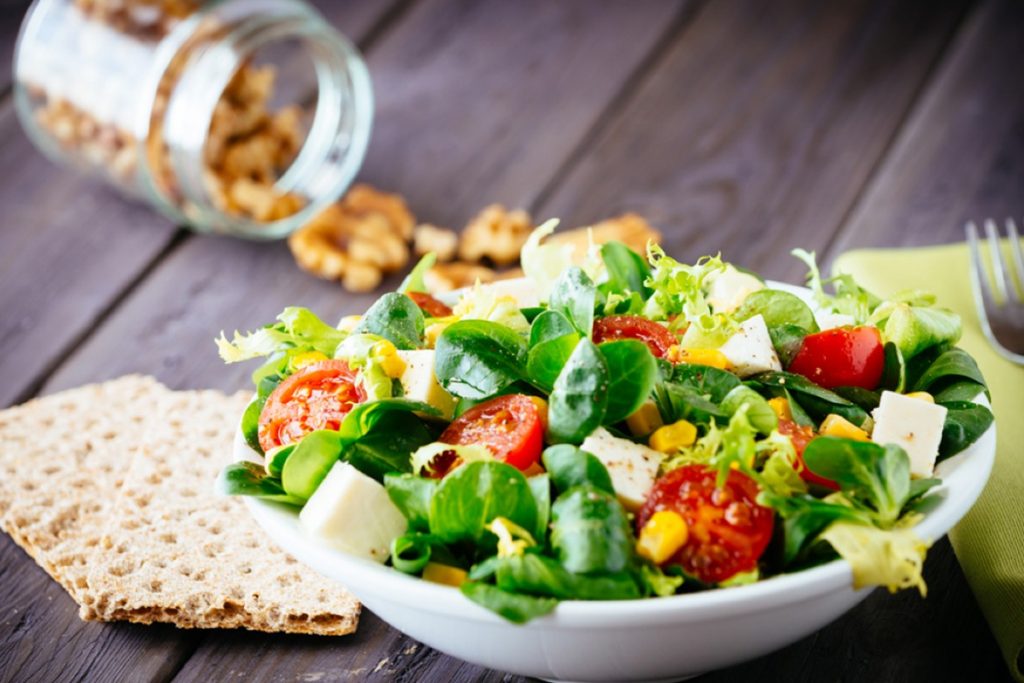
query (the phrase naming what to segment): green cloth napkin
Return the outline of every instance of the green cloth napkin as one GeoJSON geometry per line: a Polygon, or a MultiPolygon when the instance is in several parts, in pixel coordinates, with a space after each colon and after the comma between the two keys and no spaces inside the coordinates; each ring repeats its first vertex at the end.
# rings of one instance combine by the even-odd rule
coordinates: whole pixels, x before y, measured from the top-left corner
{"type": "Polygon", "coordinates": [[[833,270],[853,275],[858,283],[882,297],[907,289],[928,289],[936,294],[939,304],[950,308],[962,316],[964,329],[960,345],[972,354],[981,368],[990,387],[997,428],[997,455],[991,477],[978,502],[949,534],[956,555],[999,644],[1015,680],[1024,683],[1024,516],[1021,512],[1024,495],[1024,369],[998,356],[984,338],[974,306],[969,273],[969,255],[963,243],[929,248],[856,250],[840,256],[833,270]]]}

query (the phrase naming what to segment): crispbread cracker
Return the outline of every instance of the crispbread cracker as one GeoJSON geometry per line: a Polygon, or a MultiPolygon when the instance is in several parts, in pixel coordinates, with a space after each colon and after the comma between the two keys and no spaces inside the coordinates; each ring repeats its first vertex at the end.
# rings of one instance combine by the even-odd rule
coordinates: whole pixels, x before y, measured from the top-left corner
{"type": "Polygon", "coordinates": [[[82,601],[82,618],[104,620],[125,620],[142,623],[169,622],[187,628],[242,627],[255,630],[340,635],[355,631],[361,606],[347,591],[296,562],[269,541],[239,500],[214,495],[213,484],[219,471],[230,457],[236,424],[250,397],[240,394],[229,398],[215,391],[176,392],[163,398],[155,411],[161,416],[145,437],[143,450],[123,479],[120,502],[111,518],[99,552],[94,555],[82,601]]]}
{"type": "Polygon", "coordinates": [[[138,448],[147,423],[153,416],[151,408],[159,396],[169,395],[170,391],[150,377],[128,376],[103,384],[87,386],[46,397],[0,412],[0,526],[76,598],[86,579],[85,556],[99,540],[122,477],[138,448]]]}

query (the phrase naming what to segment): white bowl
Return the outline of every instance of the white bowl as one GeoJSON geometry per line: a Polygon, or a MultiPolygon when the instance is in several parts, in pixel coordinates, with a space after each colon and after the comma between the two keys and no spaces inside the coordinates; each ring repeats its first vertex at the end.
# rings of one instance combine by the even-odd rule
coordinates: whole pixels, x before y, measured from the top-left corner
{"type": "MultiPolygon", "coordinates": [[[[255,519],[276,543],[312,569],[344,585],[380,618],[404,633],[444,653],[489,668],[552,680],[583,681],[669,681],[736,664],[788,645],[825,626],[866,597],[870,589],[853,590],[851,566],[842,559],[804,571],[772,577],[749,585],[664,598],[618,601],[564,601],[550,614],[523,625],[512,624],[465,598],[456,588],[430,583],[382,565],[321,546],[305,536],[295,509],[253,498],[244,499],[255,519]]],[[[914,529],[927,542],[939,539],[964,516],[980,494],[990,474],[995,455],[996,434],[994,426],[967,450],[937,465],[936,473],[944,482],[933,491],[942,500],[914,529]]],[[[238,434],[234,459],[251,459],[255,456],[238,434]]]]}

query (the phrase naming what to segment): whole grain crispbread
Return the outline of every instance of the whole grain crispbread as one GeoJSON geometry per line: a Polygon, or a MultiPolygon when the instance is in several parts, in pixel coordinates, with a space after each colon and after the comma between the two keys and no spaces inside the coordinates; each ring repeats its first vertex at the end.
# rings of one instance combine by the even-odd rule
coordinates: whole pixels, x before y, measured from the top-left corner
{"type": "Polygon", "coordinates": [[[169,622],[185,628],[223,628],[242,627],[255,630],[338,635],[354,632],[361,606],[349,592],[306,568],[271,543],[239,500],[216,495],[212,487],[220,469],[229,461],[236,424],[249,398],[244,394],[228,397],[214,391],[175,392],[161,399],[156,411],[162,418],[150,426],[141,453],[123,479],[120,501],[108,521],[109,529],[93,561],[81,602],[83,619],[124,620],[142,623],[169,622]]]}
{"type": "Polygon", "coordinates": [[[212,485],[221,466],[230,460],[233,433],[247,397],[228,397],[216,392],[172,392],[151,378],[131,376],[46,397],[0,413],[0,525],[79,602],[83,619],[171,622],[182,627],[241,627],[259,630],[327,634],[351,633],[356,627],[360,606],[348,592],[304,567],[269,543],[239,501],[216,496],[212,485]]]}
{"type": "Polygon", "coordinates": [[[151,377],[127,376],[106,383],[82,387],[32,401],[0,413],[0,526],[77,599],[77,591],[84,586],[87,571],[82,557],[98,543],[125,472],[141,445],[141,435],[153,415],[151,405],[171,392],[151,377]]]}

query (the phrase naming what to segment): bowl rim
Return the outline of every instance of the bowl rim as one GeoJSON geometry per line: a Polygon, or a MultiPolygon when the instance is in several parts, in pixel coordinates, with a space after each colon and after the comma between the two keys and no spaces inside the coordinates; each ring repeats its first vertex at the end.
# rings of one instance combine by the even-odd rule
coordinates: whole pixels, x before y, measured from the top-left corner
{"type": "MultiPolygon", "coordinates": [[[[623,600],[561,600],[553,612],[519,626],[545,629],[552,625],[593,627],[595,618],[612,619],[616,627],[658,623],[666,620],[724,618],[813,599],[834,590],[853,587],[852,567],[847,560],[839,558],[821,565],[768,577],[749,584],[656,598],[652,597],[623,600]]],[[[343,573],[357,574],[371,580],[367,585],[387,581],[374,592],[385,593],[389,599],[412,605],[431,606],[457,616],[490,623],[510,623],[465,597],[458,588],[430,582],[401,572],[396,569],[319,544],[304,535],[298,520],[298,511],[293,507],[252,497],[243,497],[244,501],[257,523],[279,544],[301,561],[344,584],[343,573]]],[[[913,528],[922,539],[930,544],[942,537],[966,514],[980,495],[990,476],[996,453],[996,425],[994,421],[987,431],[966,449],[938,464],[935,470],[943,482],[932,491],[941,500],[913,528]],[[966,466],[974,470],[956,474],[966,466]],[[950,476],[957,486],[951,489],[950,476]]],[[[791,292],[808,301],[811,293],[807,288],[769,280],[767,286],[791,292]]],[[[245,443],[239,429],[235,443],[234,460],[258,456],[245,443]]],[[[983,393],[974,402],[991,405],[983,393]]]]}

